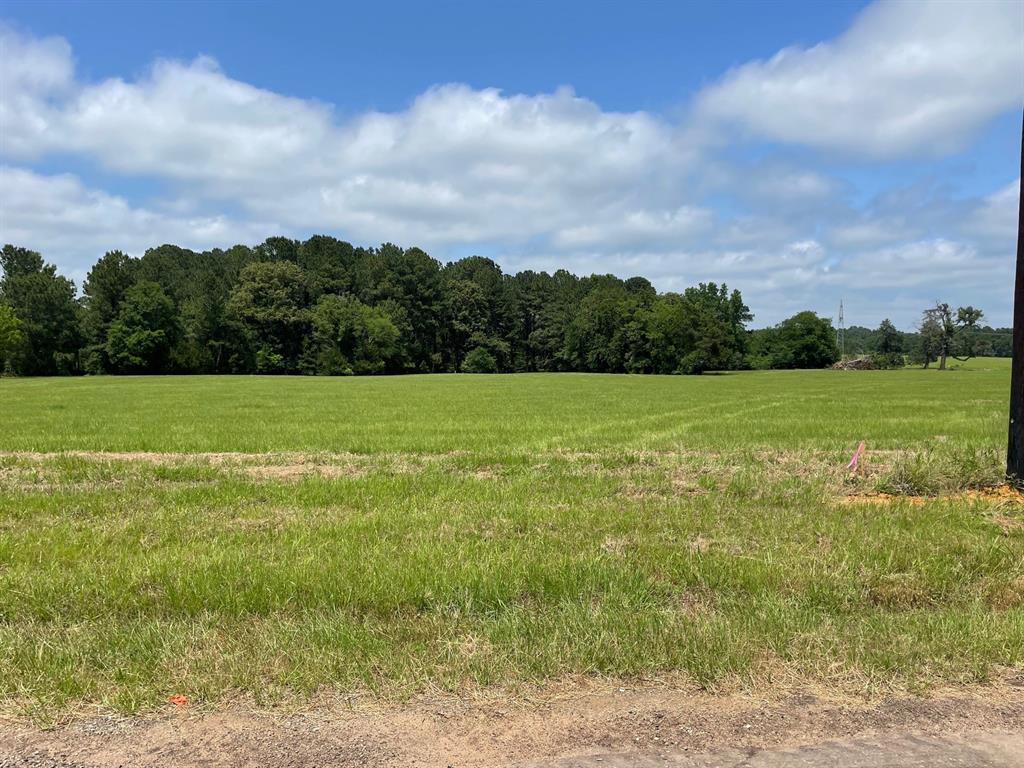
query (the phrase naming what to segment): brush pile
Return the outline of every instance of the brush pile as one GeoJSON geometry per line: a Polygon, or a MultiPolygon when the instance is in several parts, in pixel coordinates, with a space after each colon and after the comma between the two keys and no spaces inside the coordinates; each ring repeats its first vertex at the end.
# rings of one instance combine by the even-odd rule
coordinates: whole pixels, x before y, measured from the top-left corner
{"type": "Polygon", "coordinates": [[[858,356],[860,357],[846,359],[835,363],[831,368],[835,370],[875,370],[877,367],[873,359],[869,356],[858,356]]]}

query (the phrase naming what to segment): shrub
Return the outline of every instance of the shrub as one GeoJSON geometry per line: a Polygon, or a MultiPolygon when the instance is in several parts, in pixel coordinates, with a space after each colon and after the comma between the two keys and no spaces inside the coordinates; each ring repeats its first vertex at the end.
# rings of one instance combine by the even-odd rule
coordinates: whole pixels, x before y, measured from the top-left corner
{"type": "Polygon", "coordinates": [[[462,373],[496,373],[498,369],[495,358],[488,351],[482,347],[476,347],[468,353],[464,359],[461,368],[462,373]]]}
{"type": "Polygon", "coordinates": [[[896,369],[905,367],[905,359],[903,353],[888,353],[878,352],[871,355],[871,360],[875,367],[879,369],[896,369]]]}

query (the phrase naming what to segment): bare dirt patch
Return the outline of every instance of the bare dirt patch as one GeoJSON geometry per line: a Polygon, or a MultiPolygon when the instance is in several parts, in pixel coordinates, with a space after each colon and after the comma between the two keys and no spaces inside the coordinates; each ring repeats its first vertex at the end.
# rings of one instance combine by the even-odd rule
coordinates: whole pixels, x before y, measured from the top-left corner
{"type": "Polygon", "coordinates": [[[35,467],[6,468],[9,475],[25,475],[30,471],[36,474],[44,473],[47,462],[69,458],[82,459],[103,464],[115,463],[135,463],[159,466],[205,466],[243,474],[254,479],[288,481],[313,476],[329,477],[362,476],[380,462],[369,457],[352,454],[250,453],[204,452],[199,453],[153,452],[117,452],[70,451],[59,453],[0,453],[0,458],[11,458],[37,463],[35,467]]]}
{"type": "MultiPolygon", "coordinates": [[[[879,491],[855,492],[837,497],[836,502],[842,504],[892,504],[900,502],[911,504],[921,504],[943,498],[949,499],[976,500],[1000,505],[1005,504],[1012,507],[1024,507],[1024,493],[1008,484],[968,490],[958,493],[934,495],[930,496],[903,494],[893,494],[879,491]]],[[[1020,522],[1005,518],[1011,524],[1020,522]]]]}
{"type": "Polygon", "coordinates": [[[580,756],[703,753],[721,749],[759,749],[817,743],[826,740],[904,733],[943,736],[991,731],[1019,733],[1024,729],[1024,682],[1011,676],[993,687],[944,691],[927,698],[896,697],[865,700],[824,698],[814,691],[796,689],[768,696],[719,695],[656,684],[634,685],[582,681],[523,692],[515,696],[425,696],[398,707],[347,699],[325,700],[308,709],[267,712],[240,703],[219,712],[169,706],[164,713],[141,718],[89,717],[47,732],[22,722],[0,722],[0,766],[43,765],[100,768],[128,765],[140,767],[194,764],[199,757],[206,766],[268,765],[296,768],[308,766],[417,766],[424,768],[507,766],[580,756]]]}

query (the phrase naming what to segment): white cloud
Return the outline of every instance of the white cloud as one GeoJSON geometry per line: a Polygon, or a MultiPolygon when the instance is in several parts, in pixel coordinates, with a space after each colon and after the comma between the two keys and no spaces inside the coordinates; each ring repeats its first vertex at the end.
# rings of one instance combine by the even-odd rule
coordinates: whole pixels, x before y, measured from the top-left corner
{"type": "Polygon", "coordinates": [[[49,123],[43,109],[52,97],[67,94],[72,87],[74,69],[70,45],[61,38],[30,39],[17,34],[0,23],[0,132],[0,150],[5,154],[25,155],[33,153],[40,140],[48,135],[49,123]]]}
{"type": "Polygon", "coordinates": [[[7,93],[14,91],[24,91],[44,95],[66,89],[72,84],[74,67],[70,46],[64,38],[53,37],[38,39],[24,37],[4,26],[0,26],[0,54],[4,59],[4,66],[0,68],[0,89],[7,93]]]}
{"type": "Polygon", "coordinates": [[[1018,0],[974,0],[967,2],[932,0],[897,0],[870,5],[843,36],[808,48],[786,48],[767,61],[755,61],[739,67],[699,95],[695,111],[702,121],[736,123],[751,134],[772,140],[881,156],[905,153],[942,153],[960,145],[987,120],[1024,103],[1024,8],[1018,0]]]}
{"type": "Polygon", "coordinates": [[[992,274],[1002,272],[994,257],[981,254],[972,245],[940,238],[913,242],[892,247],[856,252],[841,263],[827,279],[831,282],[854,289],[926,288],[946,293],[952,290],[959,292],[971,287],[990,286],[992,274]]]}
{"type": "Polygon", "coordinates": [[[984,198],[978,205],[967,220],[965,228],[967,232],[989,241],[993,241],[1006,248],[1012,248],[1016,241],[1020,207],[1021,178],[1019,178],[984,198]]]}
{"type": "Polygon", "coordinates": [[[0,236],[3,240],[27,246],[40,251],[50,260],[56,258],[72,277],[80,281],[92,263],[108,250],[117,249],[139,256],[148,248],[167,242],[198,249],[229,246],[239,242],[257,242],[265,238],[268,231],[275,231],[273,222],[243,222],[221,215],[174,213],[135,207],[123,198],[85,187],[76,176],[68,174],[49,176],[18,168],[0,165],[0,189],[4,190],[0,214],[0,236]]]}
{"type": "Polygon", "coordinates": [[[566,228],[555,232],[551,242],[560,249],[598,248],[605,249],[631,248],[637,250],[654,247],[665,248],[678,247],[679,243],[692,242],[696,235],[708,233],[713,223],[713,213],[708,209],[690,206],[684,206],[672,211],[657,211],[641,210],[621,212],[614,216],[583,225],[566,228]]]}
{"type": "Polygon", "coordinates": [[[731,122],[774,140],[883,156],[947,148],[1021,100],[1024,55],[1019,5],[889,4],[868,8],[845,36],[739,68],[699,94],[689,120],[680,125],[648,112],[611,112],[567,88],[530,96],[452,84],[430,88],[400,111],[339,117],[332,106],[261,89],[229,77],[211,58],[157,62],[142,77],[88,83],[76,78],[71,48],[63,39],[33,39],[0,26],[0,155],[11,164],[0,170],[0,239],[35,247],[79,278],[101,252],[114,247],[133,252],[167,241],[197,248],[256,242],[271,234],[329,233],[360,243],[391,241],[422,246],[441,259],[476,248],[512,269],[569,267],[575,271],[648,275],[661,289],[680,289],[699,280],[726,281],[742,290],[763,323],[800,309],[829,307],[859,293],[862,306],[883,307],[896,289],[903,292],[892,318],[909,322],[918,314],[918,290],[929,301],[953,284],[964,300],[991,307],[984,292],[1005,276],[1000,255],[1015,224],[1018,181],[982,199],[954,202],[911,187],[855,204],[849,182],[769,152],[756,152],[757,161],[741,162],[721,154],[706,133],[731,122]],[[32,164],[69,155],[110,175],[156,182],[166,198],[156,200],[119,196],[93,187],[88,176],[41,174],[32,164]]]}
{"type": "MultiPolygon", "coordinates": [[[[402,112],[365,114],[339,124],[328,106],[275,94],[229,78],[211,59],[201,57],[190,63],[160,61],[136,83],[115,79],[79,87],[57,101],[21,77],[0,98],[19,107],[5,111],[3,153],[19,159],[69,152],[89,157],[109,172],[174,180],[199,198],[237,202],[255,215],[281,220],[294,227],[337,229],[356,239],[408,238],[439,246],[481,239],[531,238],[552,230],[577,226],[594,211],[635,204],[645,193],[629,191],[671,186],[682,164],[672,151],[673,131],[665,122],[645,113],[609,113],[567,89],[533,96],[505,95],[495,89],[474,90],[458,84],[429,89],[402,112]]],[[[54,70],[67,64],[68,51],[48,43],[27,41],[7,32],[6,37],[54,70]]]]}

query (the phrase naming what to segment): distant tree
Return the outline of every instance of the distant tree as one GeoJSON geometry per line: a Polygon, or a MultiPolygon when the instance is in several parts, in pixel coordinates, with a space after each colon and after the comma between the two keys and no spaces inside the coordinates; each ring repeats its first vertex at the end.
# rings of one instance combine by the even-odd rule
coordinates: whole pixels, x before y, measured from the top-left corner
{"type": "Polygon", "coordinates": [[[974,355],[980,357],[991,357],[995,356],[994,346],[990,340],[985,338],[982,338],[978,340],[974,349],[974,355]]]}
{"type": "Polygon", "coordinates": [[[295,254],[296,261],[306,275],[310,296],[314,300],[325,294],[341,294],[352,290],[352,278],[351,271],[354,265],[356,253],[352,245],[328,236],[316,235],[300,244],[295,254]]]}
{"type": "Polygon", "coordinates": [[[943,330],[937,319],[925,313],[917,330],[910,352],[910,358],[911,362],[924,368],[928,368],[932,362],[937,361],[942,344],[943,330]]]}
{"type": "Polygon", "coordinates": [[[810,369],[827,367],[840,359],[836,343],[835,331],[829,319],[819,317],[814,311],[803,311],[785,320],[773,328],[768,337],[768,355],[770,367],[778,369],[810,369]]]}
{"type": "Polygon", "coordinates": [[[231,292],[238,284],[241,271],[256,259],[253,250],[245,246],[237,245],[225,251],[217,249],[205,253],[195,266],[193,279],[187,291],[181,291],[177,300],[180,330],[178,340],[171,354],[173,369],[184,372],[218,373],[229,369],[228,360],[244,346],[236,328],[228,318],[227,303],[231,292]]]}
{"type": "Polygon", "coordinates": [[[307,287],[304,273],[299,266],[289,261],[251,263],[241,271],[238,284],[230,295],[226,309],[227,317],[239,327],[243,348],[234,360],[234,367],[264,373],[289,373],[297,371],[310,321],[307,287]]]}
{"type": "Polygon", "coordinates": [[[204,280],[206,267],[210,260],[210,256],[171,244],[165,244],[147,250],[139,260],[136,266],[136,279],[158,283],[177,306],[196,292],[204,280]]]}
{"type": "Polygon", "coordinates": [[[589,291],[580,302],[565,332],[564,356],[572,370],[595,372],[624,372],[627,355],[626,337],[622,330],[644,304],[645,297],[629,293],[621,280],[612,275],[595,275],[588,279],[589,291]]]}
{"type": "Polygon", "coordinates": [[[488,300],[483,290],[475,281],[458,279],[446,281],[444,285],[442,341],[449,358],[448,363],[453,370],[460,370],[463,359],[470,349],[478,347],[487,342],[490,323],[490,310],[488,300]]]}
{"type": "Polygon", "coordinates": [[[640,276],[634,276],[623,281],[623,286],[628,293],[648,298],[649,299],[657,295],[657,291],[648,279],[640,276]]]}
{"type": "Polygon", "coordinates": [[[368,306],[391,306],[388,312],[395,322],[405,322],[405,331],[401,337],[401,357],[407,370],[425,372],[444,369],[446,354],[440,343],[443,302],[440,263],[418,248],[403,249],[393,244],[386,243],[375,249],[358,249],[353,270],[353,285],[356,296],[368,306]]]}
{"type": "Polygon", "coordinates": [[[24,341],[9,362],[14,371],[25,375],[50,375],[75,372],[78,366],[77,361],[80,344],[79,311],[74,284],[68,279],[57,274],[56,267],[45,263],[39,253],[7,244],[0,252],[0,267],[4,271],[0,282],[0,303],[10,306],[20,321],[24,341]]]}
{"type": "Polygon", "coordinates": [[[880,323],[879,328],[873,333],[874,351],[871,357],[878,368],[895,368],[904,366],[903,347],[903,340],[902,335],[889,320],[885,319],[880,323]]]}
{"type": "Polygon", "coordinates": [[[683,297],[677,293],[660,294],[651,304],[647,316],[647,331],[649,340],[651,359],[651,372],[658,374],[673,374],[680,371],[680,362],[692,349],[693,336],[691,324],[683,297]]]}
{"type": "Polygon", "coordinates": [[[289,261],[295,264],[299,264],[301,243],[297,240],[279,236],[268,237],[263,243],[254,248],[254,255],[258,261],[289,261]]]}
{"type": "Polygon", "coordinates": [[[15,314],[13,308],[5,304],[0,304],[0,374],[13,373],[12,357],[18,352],[25,341],[25,337],[22,331],[22,323],[15,314]]]}
{"type": "Polygon", "coordinates": [[[511,277],[509,289],[512,298],[513,326],[512,332],[518,342],[513,352],[512,369],[519,371],[536,371],[544,364],[540,347],[539,336],[535,336],[542,323],[541,317],[546,305],[553,300],[554,295],[552,278],[546,273],[526,270],[511,277]]]}
{"type": "Polygon", "coordinates": [[[858,325],[851,325],[845,329],[844,338],[844,348],[847,355],[861,355],[876,352],[877,340],[877,331],[858,325]]]}
{"type": "Polygon", "coordinates": [[[505,276],[499,266],[490,259],[477,256],[471,256],[448,264],[441,271],[444,313],[441,334],[442,345],[452,356],[446,363],[448,368],[460,370],[462,357],[473,347],[482,346],[494,357],[500,370],[513,370],[514,349],[522,346],[515,332],[517,325],[516,296],[513,281],[505,276]],[[460,309],[459,303],[464,300],[472,305],[460,309]]]}
{"type": "Polygon", "coordinates": [[[367,306],[351,295],[338,296],[329,294],[320,297],[311,314],[312,335],[310,349],[305,356],[305,367],[307,371],[328,375],[376,374],[386,372],[399,354],[399,330],[384,311],[367,306]]]}
{"type": "Polygon", "coordinates": [[[489,351],[481,347],[475,347],[467,353],[462,363],[460,370],[464,373],[496,373],[499,369],[496,361],[489,351]]]}
{"type": "Polygon", "coordinates": [[[101,373],[113,369],[106,354],[108,328],[117,317],[127,292],[136,281],[138,272],[138,261],[118,250],[108,252],[98,260],[89,272],[83,285],[82,310],[82,332],[84,344],[82,366],[87,373],[101,373]]]}
{"type": "MultiPolygon", "coordinates": [[[[983,312],[970,306],[960,307],[954,314],[949,304],[937,302],[935,307],[924,310],[921,331],[922,336],[928,335],[927,344],[937,346],[935,353],[939,362],[939,370],[945,370],[948,357],[964,361],[975,355],[975,347],[977,343],[976,326],[983,316],[983,312]]],[[[925,368],[930,361],[925,355],[925,368]]]]}
{"type": "MultiPolygon", "coordinates": [[[[476,255],[443,265],[421,250],[385,243],[376,248],[357,247],[329,236],[315,235],[304,241],[275,236],[252,248],[243,245],[197,252],[168,243],[148,250],[137,260],[119,251],[108,251],[90,270],[77,303],[73,286],[33,251],[8,245],[0,256],[0,296],[21,322],[24,341],[8,357],[7,366],[23,373],[94,372],[163,372],[388,373],[489,369],[491,359],[497,371],[580,371],[646,373],[695,373],[751,367],[822,366],[835,356],[829,322],[805,312],[772,328],[747,332],[751,315],[738,292],[716,283],[703,283],[678,293],[659,293],[649,280],[638,275],[624,280],[610,274],[579,277],[567,271],[504,274],[496,262],[476,255]]],[[[957,313],[951,354],[1009,353],[1009,330],[976,327],[981,314],[967,306],[957,313]]],[[[916,357],[920,339],[941,341],[942,319],[932,318],[927,327],[940,329],[939,334],[901,334],[885,322],[878,331],[851,327],[848,339],[859,333],[857,344],[895,361],[904,350],[916,357]]]]}
{"type": "Polygon", "coordinates": [[[688,320],[690,341],[688,350],[678,364],[677,373],[700,373],[711,370],[734,370],[742,367],[747,349],[747,336],[745,326],[753,317],[738,291],[729,292],[726,284],[718,285],[712,282],[688,288],[683,293],[683,307],[688,320]]]}
{"type": "Polygon", "coordinates": [[[653,351],[651,337],[651,305],[657,298],[656,293],[635,290],[630,288],[630,282],[637,279],[633,278],[625,282],[628,294],[621,303],[620,310],[622,317],[622,325],[612,337],[612,346],[621,353],[623,369],[628,373],[651,373],[653,369],[653,351]]]}
{"type": "Polygon", "coordinates": [[[159,284],[149,281],[140,281],[127,290],[117,317],[109,326],[107,331],[106,354],[112,370],[119,373],[162,373],[168,370],[170,351],[177,337],[177,316],[173,302],[159,284]]]}
{"type": "MultiPolygon", "coordinates": [[[[563,268],[550,275],[544,273],[528,278],[530,285],[520,288],[524,297],[519,306],[520,312],[529,311],[529,316],[522,319],[519,327],[524,328],[523,355],[528,361],[527,370],[550,371],[572,370],[572,365],[567,355],[566,338],[568,329],[586,292],[583,281],[563,268]]],[[[518,281],[522,273],[513,279],[518,281]]]]}

